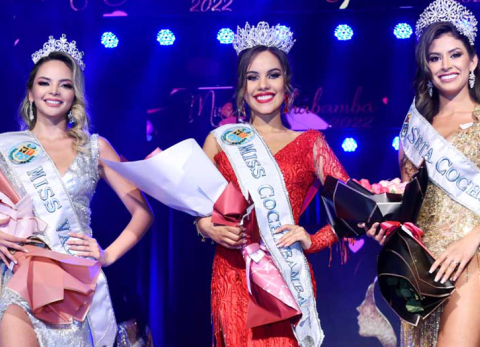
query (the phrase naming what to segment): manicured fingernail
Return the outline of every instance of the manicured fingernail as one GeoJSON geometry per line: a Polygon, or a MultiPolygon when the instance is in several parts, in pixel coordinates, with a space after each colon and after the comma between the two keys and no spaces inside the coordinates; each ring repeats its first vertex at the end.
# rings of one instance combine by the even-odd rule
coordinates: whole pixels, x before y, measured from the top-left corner
{"type": "Polygon", "coordinates": [[[444,284],[445,283],[447,279],[444,279],[439,283],[444,284]]]}
{"type": "Polygon", "coordinates": [[[455,282],[457,279],[456,277],[453,277],[452,280],[453,281],[455,282]]]}
{"type": "Polygon", "coordinates": [[[434,282],[438,282],[440,280],[436,277],[434,280],[434,282]]]}

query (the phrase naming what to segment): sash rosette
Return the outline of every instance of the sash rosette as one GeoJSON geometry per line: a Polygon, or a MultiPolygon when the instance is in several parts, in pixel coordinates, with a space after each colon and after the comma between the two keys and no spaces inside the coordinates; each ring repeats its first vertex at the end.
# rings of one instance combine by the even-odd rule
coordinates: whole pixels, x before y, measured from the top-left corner
{"type": "MultiPolygon", "coordinates": [[[[114,162],[103,159],[101,160],[140,189],[157,200],[170,207],[197,217],[212,216],[212,223],[230,226],[244,225],[250,236],[256,226],[252,203],[245,200],[244,196],[233,184],[229,184],[196,142],[192,139],[187,139],[163,151],[156,150],[144,160],[131,162],[114,162]]],[[[243,248],[242,253],[246,263],[247,277],[250,299],[247,320],[247,328],[254,327],[287,319],[302,314],[295,301],[281,274],[272,259],[267,250],[258,243],[253,243],[243,248]]]]}
{"type": "MultiPolygon", "coordinates": [[[[246,265],[247,284],[249,292],[249,303],[246,322],[247,329],[289,319],[295,317],[300,317],[301,311],[281,274],[265,246],[261,245],[256,241],[243,247],[242,252],[246,265]]],[[[256,227],[254,211],[251,204],[245,200],[244,195],[230,182],[215,204],[212,219],[212,223],[230,226],[244,225],[247,235],[252,235],[256,227]]]]}
{"type": "Polygon", "coordinates": [[[51,324],[64,324],[71,323],[73,319],[84,321],[89,309],[95,289],[97,278],[100,272],[100,263],[92,260],[80,258],[41,248],[47,246],[41,241],[30,240],[34,234],[41,234],[46,230],[47,226],[45,222],[34,216],[32,199],[29,195],[20,198],[4,174],[0,170],[0,231],[14,236],[30,239],[24,246],[29,252],[15,252],[15,258],[18,264],[12,267],[14,274],[6,286],[20,295],[29,305],[35,317],[51,324]]]}

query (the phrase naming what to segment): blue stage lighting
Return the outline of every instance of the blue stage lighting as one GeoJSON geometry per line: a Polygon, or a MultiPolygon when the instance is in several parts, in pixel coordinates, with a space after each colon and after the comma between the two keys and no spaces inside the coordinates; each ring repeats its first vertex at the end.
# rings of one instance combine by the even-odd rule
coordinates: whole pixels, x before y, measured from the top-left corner
{"type": "Polygon", "coordinates": [[[343,41],[351,40],[354,34],[353,29],[349,26],[345,24],[341,24],[343,25],[338,25],[336,29],[335,30],[334,34],[337,38],[338,40],[343,41]]]}
{"type": "Polygon", "coordinates": [[[159,31],[157,35],[157,41],[161,44],[159,45],[166,46],[173,45],[176,38],[172,31],[168,29],[163,29],[159,31]]]}
{"type": "Polygon", "coordinates": [[[399,145],[400,145],[399,141],[399,137],[397,136],[393,139],[392,143],[392,147],[396,150],[398,151],[399,149],[399,145]]]}
{"type": "Polygon", "coordinates": [[[396,25],[394,29],[394,34],[397,38],[398,39],[408,39],[412,36],[413,32],[413,30],[411,26],[409,24],[405,23],[400,23],[396,25]]]}
{"type": "Polygon", "coordinates": [[[218,41],[222,44],[231,44],[233,41],[235,33],[230,29],[228,28],[223,28],[218,32],[217,37],[218,41]]]}
{"type": "Polygon", "coordinates": [[[101,39],[101,43],[107,48],[115,48],[118,46],[119,42],[119,40],[115,34],[111,32],[105,32],[104,34],[103,32],[101,39]]]}
{"type": "Polygon", "coordinates": [[[345,152],[355,152],[358,146],[356,141],[352,138],[347,138],[343,141],[342,145],[342,149],[343,148],[345,152]]]}

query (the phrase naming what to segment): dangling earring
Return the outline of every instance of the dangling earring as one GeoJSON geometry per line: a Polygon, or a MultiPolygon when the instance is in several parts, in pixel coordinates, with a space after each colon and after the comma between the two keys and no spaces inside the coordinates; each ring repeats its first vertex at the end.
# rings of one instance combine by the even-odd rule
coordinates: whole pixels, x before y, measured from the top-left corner
{"type": "Polygon", "coordinates": [[[29,108],[28,117],[31,122],[35,121],[34,120],[33,107],[33,102],[29,102],[29,108]]]}
{"type": "Polygon", "coordinates": [[[241,121],[245,121],[246,117],[245,105],[245,101],[243,101],[243,103],[240,109],[239,110],[239,115],[241,119],[241,121]]]}
{"type": "Polygon", "coordinates": [[[67,115],[68,120],[69,124],[69,125],[73,125],[75,123],[75,119],[74,118],[71,109],[67,115]]]}
{"type": "Polygon", "coordinates": [[[427,85],[428,91],[429,96],[432,97],[433,95],[433,85],[431,81],[428,81],[427,85]]]}
{"type": "Polygon", "coordinates": [[[289,112],[289,95],[287,94],[285,94],[285,99],[284,114],[288,114],[289,112]]]}
{"type": "Polygon", "coordinates": [[[476,79],[476,77],[473,71],[472,70],[469,76],[469,83],[470,89],[473,89],[475,85],[476,79]]]}

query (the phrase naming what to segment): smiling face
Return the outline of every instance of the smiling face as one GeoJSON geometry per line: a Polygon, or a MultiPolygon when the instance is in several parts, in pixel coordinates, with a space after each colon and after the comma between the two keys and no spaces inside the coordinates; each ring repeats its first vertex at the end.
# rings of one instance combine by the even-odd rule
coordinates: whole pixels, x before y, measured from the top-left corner
{"type": "Polygon", "coordinates": [[[427,57],[428,67],[432,76],[432,83],[438,90],[440,94],[446,97],[453,96],[468,88],[468,81],[470,72],[476,68],[478,61],[477,56],[471,59],[463,42],[449,33],[447,33],[440,36],[432,42],[429,48],[427,57]]]}
{"type": "Polygon", "coordinates": [[[52,60],[46,62],[40,66],[35,76],[32,87],[28,93],[29,101],[34,103],[36,108],[36,117],[59,118],[65,117],[70,110],[75,99],[72,70],[63,62],[58,60],[52,60]]]}
{"type": "Polygon", "coordinates": [[[279,112],[282,105],[285,99],[285,82],[284,73],[280,61],[275,55],[268,51],[263,51],[258,54],[247,68],[246,77],[246,90],[244,98],[246,102],[251,109],[253,115],[274,115],[279,112]]]}

